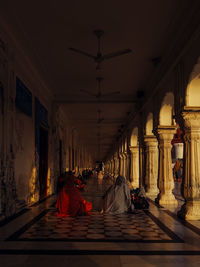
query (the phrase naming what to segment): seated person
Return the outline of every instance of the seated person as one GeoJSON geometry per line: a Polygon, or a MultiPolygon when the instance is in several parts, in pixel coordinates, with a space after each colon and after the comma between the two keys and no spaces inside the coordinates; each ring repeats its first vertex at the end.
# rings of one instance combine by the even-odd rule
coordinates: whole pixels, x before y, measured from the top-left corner
{"type": "Polygon", "coordinates": [[[80,191],[84,191],[85,189],[85,185],[87,184],[83,182],[80,175],[76,178],[75,176],[75,185],[80,191]]]}
{"type": "Polygon", "coordinates": [[[92,203],[86,201],[81,195],[80,191],[75,185],[75,181],[76,177],[75,177],[71,174],[69,174],[66,178],[65,183],[58,196],[56,207],[58,209],[58,213],[57,215],[62,217],[67,216],[71,216],[73,217],[81,215],[90,215],[90,211],[92,208],[92,203]]]}
{"type": "Polygon", "coordinates": [[[173,170],[176,182],[177,181],[178,181],[182,178],[183,168],[183,160],[181,159],[177,159],[177,160],[174,166],[173,170]]]}
{"type": "Polygon", "coordinates": [[[58,177],[57,182],[57,188],[56,189],[58,195],[64,185],[65,180],[66,176],[66,173],[63,173],[58,177]]]}
{"type": "Polygon", "coordinates": [[[128,212],[131,206],[131,200],[130,189],[126,182],[126,179],[122,176],[118,176],[115,182],[115,184],[110,187],[106,192],[103,199],[103,211],[106,213],[114,214],[118,214],[126,212],[128,212]]]}

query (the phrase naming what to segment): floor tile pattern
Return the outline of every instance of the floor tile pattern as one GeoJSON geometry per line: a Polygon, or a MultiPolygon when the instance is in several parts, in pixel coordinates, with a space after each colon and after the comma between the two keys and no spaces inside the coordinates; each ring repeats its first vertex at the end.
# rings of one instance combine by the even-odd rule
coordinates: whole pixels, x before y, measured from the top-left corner
{"type": "MultiPolygon", "coordinates": [[[[162,225],[152,217],[153,215],[147,211],[138,210],[133,214],[122,214],[118,215],[102,214],[97,211],[93,211],[91,216],[80,216],[75,218],[69,217],[60,218],[55,215],[55,209],[53,207],[42,215],[44,216],[39,216],[37,220],[30,223],[19,231],[15,236],[14,240],[29,241],[45,241],[49,240],[58,241],[101,241],[142,242],[179,242],[180,240],[176,238],[176,235],[171,234],[166,226],[162,225]]],[[[13,238],[9,239],[13,241],[13,238]]]]}

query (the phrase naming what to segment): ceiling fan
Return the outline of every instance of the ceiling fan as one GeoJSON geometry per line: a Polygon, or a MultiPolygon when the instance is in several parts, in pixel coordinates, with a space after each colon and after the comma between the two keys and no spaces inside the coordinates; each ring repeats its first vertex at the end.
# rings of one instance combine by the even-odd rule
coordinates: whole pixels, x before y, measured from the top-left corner
{"type": "Polygon", "coordinates": [[[116,91],[104,94],[102,94],[101,87],[101,82],[103,79],[102,77],[98,77],[96,78],[97,82],[97,93],[95,94],[89,91],[85,90],[80,90],[80,91],[89,95],[94,96],[99,100],[102,98],[100,97],[109,96],[115,95],[120,93],[120,91],[116,91]]]}
{"type": "Polygon", "coordinates": [[[100,69],[100,63],[105,60],[111,59],[111,58],[119,56],[132,52],[132,50],[130,49],[125,49],[121,50],[111,53],[103,55],[101,51],[101,47],[100,46],[101,42],[101,38],[104,33],[104,31],[100,29],[98,29],[93,32],[94,34],[97,38],[98,45],[97,54],[96,56],[93,55],[78,49],[70,47],[69,49],[74,52],[84,55],[93,59],[97,65],[96,69],[100,69]]]}

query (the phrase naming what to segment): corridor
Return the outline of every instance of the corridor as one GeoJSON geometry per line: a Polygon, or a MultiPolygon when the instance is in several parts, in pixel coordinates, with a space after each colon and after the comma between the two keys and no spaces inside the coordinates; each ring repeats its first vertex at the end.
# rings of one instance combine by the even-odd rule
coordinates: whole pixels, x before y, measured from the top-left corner
{"type": "MultiPolygon", "coordinates": [[[[118,0],[36,1],[9,1],[1,1],[0,16],[0,267],[59,266],[104,267],[157,266],[200,266],[200,50],[200,0],[194,0],[132,0],[122,1],[118,0]],[[102,213],[103,195],[110,185],[116,181],[120,175],[126,186],[127,211],[130,207],[129,189],[138,190],[146,195],[149,205],[148,209],[135,210],[131,213],[112,215],[102,213]],[[64,178],[70,171],[82,181],[87,180],[86,190],[81,193],[86,201],[92,202],[92,210],[90,216],[67,217],[58,217],[56,207],[57,193],[61,187],[71,183],[72,189],[68,188],[71,197],[63,190],[63,199],[60,194],[60,207],[71,198],[74,206],[80,200],[82,206],[78,206],[77,211],[87,215],[91,204],[84,201],[79,192],[73,193],[74,183],[64,178]]],[[[118,207],[123,206],[124,194],[113,189],[110,202],[118,207]]]]}
{"type": "Polygon", "coordinates": [[[56,196],[49,197],[46,200],[31,207],[22,214],[9,222],[1,225],[0,230],[1,243],[0,241],[1,266],[34,266],[34,264],[52,266],[59,263],[63,266],[89,266],[135,266],[136,263],[139,266],[167,266],[168,262],[177,266],[197,266],[200,262],[199,240],[200,230],[200,221],[184,222],[177,219],[172,210],[158,206],[149,200],[150,206],[149,210],[136,210],[132,213],[128,214],[111,215],[100,213],[102,196],[105,191],[113,182],[105,178],[100,186],[95,175],[87,181],[86,191],[83,194],[86,200],[93,202],[93,208],[91,216],[68,217],[58,218],[55,214],[55,206],[56,196]]]}

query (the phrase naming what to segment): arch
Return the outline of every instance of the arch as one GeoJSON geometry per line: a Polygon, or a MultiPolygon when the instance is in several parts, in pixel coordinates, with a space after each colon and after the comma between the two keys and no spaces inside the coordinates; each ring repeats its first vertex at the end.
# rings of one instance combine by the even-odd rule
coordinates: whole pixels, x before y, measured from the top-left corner
{"type": "Polygon", "coordinates": [[[200,57],[199,57],[196,64],[195,64],[191,73],[189,79],[186,90],[185,98],[185,102],[186,106],[194,107],[199,107],[200,105],[200,57]]]}
{"type": "Polygon", "coordinates": [[[118,147],[118,153],[120,154],[122,151],[122,147],[121,142],[120,140],[118,147]]]}
{"type": "Polygon", "coordinates": [[[121,140],[120,145],[120,149],[119,147],[120,153],[123,153],[123,140],[121,140]]]}
{"type": "Polygon", "coordinates": [[[135,127],[132,132],[130,140],[130,146],[137,146],[138,144],[138,127],[135,127]]]}
{"type": "Polygon", "coordinates": [[[149,113],[147,117],[145,130],[145,134],[148,135],[152,135],[153,133],[152,134],[153,128],[153,113],[149,113]]]}
{"type": "Polygon", "coordinates": [[[127,137],[125,135],[124,142],[124,152],[128,151],[127,150],[127,137]]]}
{"type": "Polygon", "coordinates": [[[159,115],[159,124],[163,126],[167,126],[172,125],[174,124],[173,120],[174,104],[174,96],[172,92],[168,92],[165,96],[162,102],[162,103],[159,115]]]}
{"type": "Polygon", "coordinates": [[[124,137],[122,137],[121,144],[121,153],[124,153],[125,149],[124,144],[124,137]]]}

